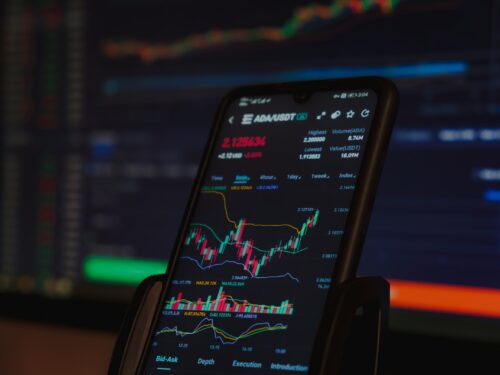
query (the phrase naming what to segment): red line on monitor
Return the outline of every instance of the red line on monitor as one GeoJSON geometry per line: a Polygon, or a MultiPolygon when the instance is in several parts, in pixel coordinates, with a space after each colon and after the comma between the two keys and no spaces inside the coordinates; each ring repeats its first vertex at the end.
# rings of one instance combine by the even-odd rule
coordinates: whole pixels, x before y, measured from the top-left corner
{"type": "Polygon", "coordinates": [[[473,287],[410,281],[396,280],[390,280],[391,288],[391,307],[406,309],[421,310],[446,313],[471,315],[495,318],[500,318],[500,289],[473,287]]]}

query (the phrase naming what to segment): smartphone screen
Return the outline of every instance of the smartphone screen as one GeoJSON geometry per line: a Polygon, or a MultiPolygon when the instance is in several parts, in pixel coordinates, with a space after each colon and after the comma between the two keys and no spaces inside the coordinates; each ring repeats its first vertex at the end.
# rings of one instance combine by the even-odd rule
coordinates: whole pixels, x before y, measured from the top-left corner
{"type": "Polygon", "coordinates": [[[377,95],[373,90],[316,91],[306,99],[289,93],[235,98],[224,113],[185,234],[180,245],[180,254],[147,351],[142,374],[247,374],[308,373],[313,346],[319,327],[338,254],[377,100],[377,95]]]}

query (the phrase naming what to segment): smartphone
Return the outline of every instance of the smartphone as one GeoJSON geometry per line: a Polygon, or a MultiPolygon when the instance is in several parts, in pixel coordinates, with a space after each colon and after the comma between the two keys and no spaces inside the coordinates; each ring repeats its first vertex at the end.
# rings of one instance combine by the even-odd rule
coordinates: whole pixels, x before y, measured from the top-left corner
{"type": "Polygon", "coordinates": [[[354,79],[276,84],[235,89],[225,97],[216,118],[184,218],[166,277],[165,285],[141,359],[139,374],[161,374],[319,374],[319,364],[328,353],[323,353],[326,338],[322,334],[331,323],[328,303],[330,286],[355,277],[376,188],[396,111],[398,94],[393,84],[381,78],[354,79]]]}

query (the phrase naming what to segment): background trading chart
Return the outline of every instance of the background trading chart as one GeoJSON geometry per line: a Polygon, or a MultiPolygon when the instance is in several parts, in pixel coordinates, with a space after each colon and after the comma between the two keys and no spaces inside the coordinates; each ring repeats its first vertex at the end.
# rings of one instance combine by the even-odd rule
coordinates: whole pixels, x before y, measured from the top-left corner
{"type": "Polygon", "coordinates": [[[360,272],[366,274],[381,274],[393,280],[393,306],[413,309],[462,313],[486,317],[500,317],[498,291],[500,287],[500,165],[497,158],[500,140],[499,113],[500,3],[496,1],[469,2],[454,0],[428,1],[407,0],[297,1],[215,1],[209,2],[142,0],[63,1],[53,0],[7,0],[2,3],[2,164],[0,286],[4,291],[66,295],[110,296],[105,285],[125,291],[148,274],[163,272],[218,101],[229,88],[242,84],[380,74],[396,81],[401,93],[401,105],[360,272]]]}
{"type": "Polygon", "coordinates": [[[371,125],[378,96],[372,91],[361,88],[357,90],[317,92],[304,103],[297,103],[290,94],[235,98],[224,116],[224,123],[217,137],[188,228],[181,244],[181,252],[152,339],[145,374],[168,372],[217,374],[225,372],[251,373],[256,370],[264,374],[280,371],[288,373],[308,373],[310,358],[330,283],[336,276],[333,271],[371,125]]]}

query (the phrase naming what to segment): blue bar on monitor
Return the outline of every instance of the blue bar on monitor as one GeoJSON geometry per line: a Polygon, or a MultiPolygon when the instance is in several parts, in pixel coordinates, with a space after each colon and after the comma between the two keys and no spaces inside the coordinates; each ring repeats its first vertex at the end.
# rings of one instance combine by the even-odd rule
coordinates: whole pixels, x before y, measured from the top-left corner
{"type": "Polygon", "coordinates": [[[227,87],[248,84],[270,82],[328,79],[367,76],[382,76],[394,79],[419,78],[454,75],[462,75],[468,72],[468,64],[463,61],[443,61],[441,62],[426,62],[411,64],[384,66],[360,67],[319,67],[275,72],[247,73],[204,74],[192,75],[168,75],[133,77],[115,77],[104,82],[102,89],[106,95],[114,95],[119,93],[153,91],[213,88],[227,87]]]}
{"type": "Polygon", "coordinates": [[[484,199],[489,202],[500,202],[500,189],[489,189],[484,192],[484,199]]]}

